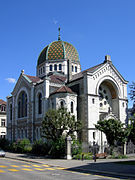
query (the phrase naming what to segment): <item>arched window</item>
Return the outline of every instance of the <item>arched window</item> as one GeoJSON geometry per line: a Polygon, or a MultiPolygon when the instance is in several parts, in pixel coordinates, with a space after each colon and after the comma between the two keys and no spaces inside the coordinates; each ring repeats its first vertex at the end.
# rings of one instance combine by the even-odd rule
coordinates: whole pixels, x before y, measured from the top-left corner
{"type": "Polygon", "coordinates": [[[27,117],[27,94],[23,91],[22,91],[19,96],[18,101],[18,118],[27,117]]]}
{"type": "Polygon", "coordinates": [[[21,131],[21,138],[23,139],[24,138],[23,129],[21,131]]]}
{"type": "Polygon", "coordinates": [[[50,65],[50,71],[52,71],[52,65],[50,65]]]}
{"type": "Polygon", "coordinates": [[[38,114],[42,114],[42,95],[43,94],[39,93],[38,98],[38,114]]]}
{"type": "Polygon", "coordinates": [[[54,70],[57,71],[57,64],[54,65],[54,70]]]}
{"type": "Polygon", "coordinates": [[[39,132],[37,127],[36,132],[36,137],[38,141],[39,138],[39,132]]]}
{"type": "Polygon", "coordinates": [[[27,138],[27,129],[25,129],[25,138],[27,138]]]}
{"type": "Polygon", "coordinates": [[[71,102],[71,113],[75,112],[74,111],[73,108],[74,110],[73,103],[74,102],[71,102]]]}
{"type": "Polygon", "coordinates": [[[60,103],[60,107],[63,108],[64,108],[64,102],[62,100],[60,103]]]}
{"type": "Polygon", "coordinates": [[[10,119],[12,122],[12,104],[10,104],[10,119]]]}
{"type": "Polygon", "coordinates": [[[75,72],[77,72],[77,66],[75,66],[75,72]]]}
{"type": "Polygon", "coordinates": [[[59,64],[59,70],[62,70],[62,66],[63,65],[59,64]]]}
{"type": "Polygon", "coordinates": [[[43,73],[45,73],[45,67],[43,65],[43,73]]]}
{"type": "Polygon", "coordinates": [[[74,70],[74,68],[72,64],[72,73],[74,70]]]}

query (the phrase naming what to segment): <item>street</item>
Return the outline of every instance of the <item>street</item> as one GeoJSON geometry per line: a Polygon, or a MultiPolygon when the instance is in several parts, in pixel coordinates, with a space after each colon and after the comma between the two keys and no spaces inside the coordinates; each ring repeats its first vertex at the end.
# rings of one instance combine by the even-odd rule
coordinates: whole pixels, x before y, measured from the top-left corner
{"type": "Polygon", "coordinates": [[[100,179],[104,180],[109,179],[119,179],[117,178],[111,178],[103,176],[98,175],[94,175],[85,173],[83,173],[72,171],[67,170],[61,167],[56,167],[45,164],[31,163],[21,161],[17,160],[13,160],[6,158],[0,158],[0,180],[28,180],[26,179],[31,180],[67,180],[96,180],[100,179]]]}

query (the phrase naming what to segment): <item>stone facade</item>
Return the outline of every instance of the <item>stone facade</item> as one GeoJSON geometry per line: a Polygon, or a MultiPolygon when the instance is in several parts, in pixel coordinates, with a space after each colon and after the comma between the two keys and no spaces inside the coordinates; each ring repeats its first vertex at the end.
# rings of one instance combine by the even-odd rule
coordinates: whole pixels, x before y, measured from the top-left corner
{"type": "Polygon", "coordinates": [[[37,65],[37,76],[33,76],[27,75],[22,71],[13,91],[12,96],[7,98],[8,108],[7,112],[8,126],[8,140],[14,140],[21,139],[25,137],[33,141],[41,137],[42,120],[47,110],[52,108],[56,109],[62,106],[66,107],[68,111],[75,115],[76,119],[79,119],[83,121],[84,127],[82,134],[82,139],[84,143],[91,143],[95,142],[101,145],[106,142],[106,138],[104,134],[95,129],[95,125],[99,119],[104,119],[115,118],[120,119],[124,124],[127,119],[127,82],[121,75],[114,66],[109,55],[105,56],[105,60],[100,64],[83,71],[81,69],[79,57],[75,48],[70,44],[60,40],[45,47],[45,49],[40,54],[37,65]]]}

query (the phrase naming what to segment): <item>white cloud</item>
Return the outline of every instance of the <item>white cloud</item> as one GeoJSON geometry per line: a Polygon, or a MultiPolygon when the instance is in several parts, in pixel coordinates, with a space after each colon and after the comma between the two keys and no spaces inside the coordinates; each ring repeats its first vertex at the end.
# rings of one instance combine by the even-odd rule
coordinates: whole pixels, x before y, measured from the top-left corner
{"type": "Polygon", "coordinates": [[[53,23],[56,25],[58,22],[56,19],[53,19],[53,23]]]}
{"type": "Polygon", "coordinates": [[[12,78],[6,78],[6,80],[10,83],[16,83],[16,79],[12,78]]]}

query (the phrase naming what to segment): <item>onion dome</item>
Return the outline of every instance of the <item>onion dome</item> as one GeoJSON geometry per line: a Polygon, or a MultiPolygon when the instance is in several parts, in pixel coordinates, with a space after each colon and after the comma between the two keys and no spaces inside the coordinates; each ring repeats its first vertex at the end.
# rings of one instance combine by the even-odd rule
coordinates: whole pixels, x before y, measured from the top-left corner
{"type": "Polygon", "coordinates": [[[51,60],[62,60],[67,59],[73,62],[76,62],[80,64],[79,56],[77,51],[73,45],[67,42],[61,40],[60,38],[60,34],[59,33],[58,40],[59,41],[55,41],[51,43],[43,49],[39,56],[37,65],[39,65],[46,61],[51,60]]]}

